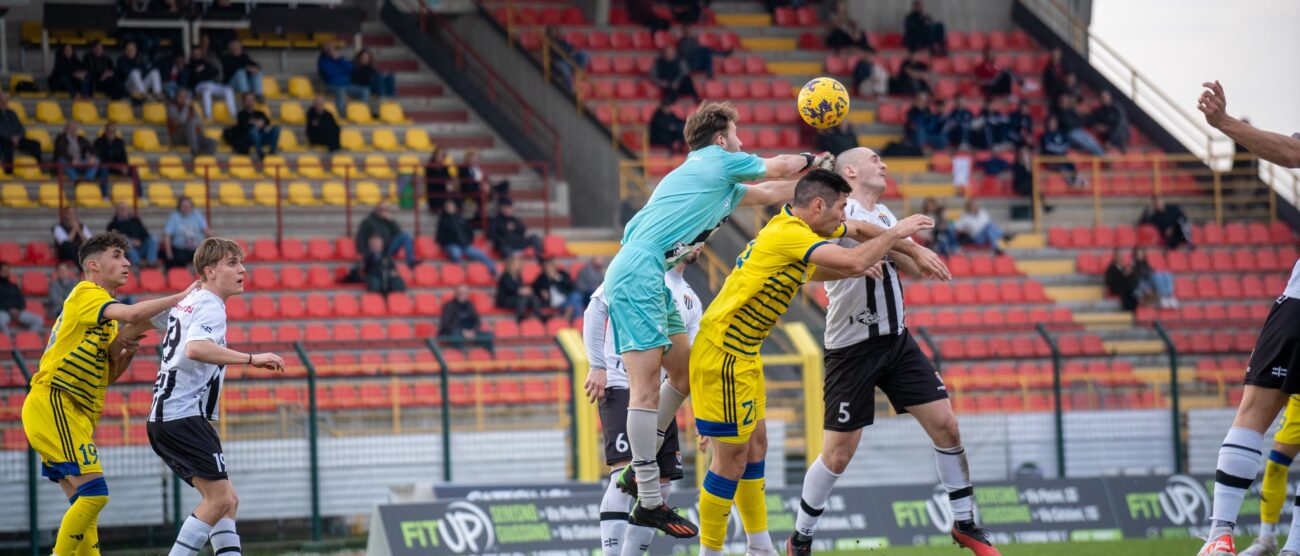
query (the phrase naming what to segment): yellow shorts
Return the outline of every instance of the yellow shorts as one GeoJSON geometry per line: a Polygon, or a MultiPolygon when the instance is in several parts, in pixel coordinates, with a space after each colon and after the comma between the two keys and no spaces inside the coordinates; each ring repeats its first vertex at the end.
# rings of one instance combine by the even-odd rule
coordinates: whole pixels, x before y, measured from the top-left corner
{"type": "Polygon", "coordinates": [[[1280,430],[1277,433],[1274,438],[1275,442],[1294,445],[1300,445],[1300,395],[1291,395],[1284,412],[1280,430]]]}
{"type": "Polygon", "coordinates": [[[758,420],[765,418],[765,384],[761,358],[748,359],[737,357],[706,341],[699,341],[692,348],[690,362],[691,395],[698,433],[725,443],[740,444],[746,443],[758,420]]]}
{"type": "Polygon", "coordinates": [[[34,386],[24,402],[22,413],[23,428],[30,444],[40,456],[42,461],[42,475],[57,483],[65,477],[104,472],[92,437],[97,420],[88,415],[74,400],[72,396],[60,390],[41,385],[34,386]]]}

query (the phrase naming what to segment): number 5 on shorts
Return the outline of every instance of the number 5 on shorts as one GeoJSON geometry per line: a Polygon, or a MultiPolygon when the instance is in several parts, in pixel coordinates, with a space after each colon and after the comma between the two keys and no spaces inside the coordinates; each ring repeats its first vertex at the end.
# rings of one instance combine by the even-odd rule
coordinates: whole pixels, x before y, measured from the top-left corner
{"type": "Polygon", "coordinates": [[[851,417],[848,411],[848,407],[850,404],[850,402],[841,402],[839,407],[838,414],[838,422],[843,423],[847,423],[851,417]]]}

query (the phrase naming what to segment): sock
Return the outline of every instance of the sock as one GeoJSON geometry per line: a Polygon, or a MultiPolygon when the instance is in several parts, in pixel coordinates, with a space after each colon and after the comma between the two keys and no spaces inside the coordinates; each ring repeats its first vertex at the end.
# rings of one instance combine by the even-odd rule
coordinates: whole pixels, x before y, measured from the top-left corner
{"type": "Polygon", "coordinates": [[[699,552],[698,551],[699,556],[724,556],[722,550],[718,549],[711,549],[703,545],[701,545],[699,552]]]}
{"type": "Polygon", "coordinates": [[[678,410],[688,396],[679,392],[666,380],[661,383],[658,410],[656,455],[661,447],[671,426],[678,410]]]}
{"type": "Polygon", "coordinates": [[[671,482],[660,482],[660,490],[661,496],[665,504],[667,504],[673,487],[671,482]]]}
{"type": "Polygon", "coordinates": [[[628,512],[634,500],[629,496],[622,493],[617,487],[617,479],[624,468],[618,468],[612,472],[609,483],[602,499],[600,509],[600,528],[603,556],[619,556],[622,552],[621,544],[627,527],[628,512]]]}
{"type": "Polygon", "coordinates": [[[764,488],[764,476],[765,466],[763,461],[748,463],[735,492],[735,505],[740,515],[744,530],[748,533],[767,533],[767,512],[764,488]]]}
{"type": "Polygon", "coordinates": [[[1280,520],[1281,511],[1287,498],[1287,472],[1293,459],[1273,449],[1269,454],[1265,463],[1265,471],[1261,486],[1261,537],[1273,538],[1276,533],[1276,525],[1280,520]]]}
{"type": "Polygon", "coordinates": [[[808,468],[803,482],[800,506],[796,520],[795,531],[805,536],[811,537],[814,533],[818,519],[823,512],[833,486],[840,475],[833,473],[824,464],[820,456],[808,468]]]}
{"type": "MultiPolygon", "coordinates": [[[[621,552],[621,556],[641,556],[647,553],[651,544],[657,533],[657,529],[639,526],[628,523],[623,538],[621,552]]],[[[661,497],[667,505],[672,488],[671,482],[660,482],[660,489],[661,497]]]]}
{"type": "Polygon", "coordinates": [[[76,556],[99,556],[101,555],[97,530],[97,516],[90,524],[87,529],[84,537],[77,549],[76,556]]]}
{"type": "Polygon", "coordinates": [[[236,532],[235,520],[228,518],[222,518],[213,526],[209,539],[213,547],[214,556],[241,556],[242,552],[239,535],[236,532]]]}
{"type": "Polygon", "coordinates": [[[725,540],[729,516],[738,486],[738,482],[721,476],[709,471],[706,475],[700,497],[699,508],[700,520],[699,535],[702,555],[705,548],[721,552],[725,540]]]}
{"type": "Polygon", "coordinates": [[[633,457],[632,465],[638,486],[639,503],[646,508],[655,508],[663,504],[659,483],[659,471],[657,462],[656,435],[655,427],[657,419],[655,410],[640,408],[628,408],[626,429],[633,457]]]}
{"type": "Polygon", "coordinates": [[[1258,448],[1262,442],[1262,434],[1248,429],[1234,427],[1229,430],[1219,451],[1213,496],[1213,505],[1212,524],[1210,535],[1211,539],[1233,531],[1243,499],[1259,471],[1263,454],[1258,448]]]}
{"type": "Polygon", "coordinates": [[[192,513],[182,525],[176,541],[168,556],[195,556],[207,542],[213,527],[195,517],[192,513]]]}
{"type": "Polygon", "coordinates": [[[1275,542],[1277,531],[1277,523],[1261,522],[1261,527],[1258,539],[1262,542],[1273,541],[1275,542]]]}
{"type": "Polygon", "coordinates": [[[940,480],[947,490],[954,521],[959,522],[973,520],[973,489],[969,477],[969,470],[964,448],[960,446],[948,448],[935,447],[936,466],[940,480]]]}
{"type": "MultiPolygon", "coordinates": [[[[1282,550],[1290,550],[1300,552],[1300,511],[1293,510],[1292,521],[1288,535],[1287,541],[1282,550]]],[[[1300,494],[1298,494],[1295,501],[1297,508],[1300,508],[1300,494]]]]}
{"type": "Polygon", "coordinates": [[[81,544],[88,539],[88,535],[94,535],[94,544],[97,544],[97,532],[91,533],[97,522],[97,517],[108,501],[108,490],[105,479],[101,477],[81,485],[69,500],[71,507],[66,511],[60,526],[54,549],[54,554],[65,555],[73,555],[77,553],[81,544]]]}

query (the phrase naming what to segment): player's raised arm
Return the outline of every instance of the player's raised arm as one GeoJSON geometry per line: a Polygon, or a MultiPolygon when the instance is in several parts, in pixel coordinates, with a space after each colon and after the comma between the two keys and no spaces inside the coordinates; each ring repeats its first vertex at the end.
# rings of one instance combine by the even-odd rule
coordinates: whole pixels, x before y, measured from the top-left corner
{"type": "Polygon", "coordinates": [[[927,216],[917,214],[902,220],[895,226],[886,230],[876,237],[851,248],[845,248],[832,244],[824,244],[812,251],[808,259],[812,263],[849,276],[862,276],[885,256],[897,243],[921,230],[930,229],[934,226],[933,220],[927,216]]]}
{"type": "MultiPolygon", "coordinates": [[[[939,256],[931,250],[917,243],[908,237],[897,242],[891,251],[896,254],[905,255],[909,260],[896,259],[900,270],[911,276],[924,276],[946,281],[951,280],[951,273],[939,256]]],[[[865,242],[877,237],[886,231],[885,227],[870,223],[853,220],[845,221],[846,231],[845,236],[860,242],[865,242]]]]}
{"type": "Polygon", "coordinates": [[[133,304],[114,303],[103,307],[102,320],[115,320],[126,323],[141,323],[146,322],[154,316],[169,309],[178,303],[199,286],[199,282],[196,281],[183,291],[169,296],[143,301],[133,304]]]}
{"type": "MultiPolygon", "coordinates": [[[[816,168],[831,170],[834,164],[834,155],[827,153],[816,155],[809,153],[781,155],[770,158],[762,159],[765,170],[765,177],[778,180],[795,177],[805,171],[816,168]]],[[[782,201],[790,199],[787,195],[782,201]]]]}
{"type": "Polygon", "coordinates": [[[1212,83],[1207,82],[1202,85],[1209,90],[1203,92],[1198,100],[1198,108],[1205,116],[1207,123],[1224,133],[1236,142],[1244,146],[1251,152],[1263,159],[1290,168],[1300,168],[1300,137],[1296,136],[1291,137],[1259,129],[1226,113],[1226,94],[1217,80],[1212,83]]]}

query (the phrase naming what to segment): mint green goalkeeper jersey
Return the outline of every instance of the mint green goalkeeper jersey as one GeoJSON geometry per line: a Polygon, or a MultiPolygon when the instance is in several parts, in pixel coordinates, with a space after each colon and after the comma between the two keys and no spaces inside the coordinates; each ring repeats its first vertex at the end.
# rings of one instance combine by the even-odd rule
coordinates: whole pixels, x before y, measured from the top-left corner
{"type": "Polygon", "coordinates": [[[747,186],[738,182],[760,179],[766,174],[763,159],[753,154],[729,152],[715,144],[689,153],[684,163],[662,178],[647,203],[626,226],[622,244],[637,244],[664,253],[665,268],[669,268],[680,258],[708,239],[726,220],[747,192],[747,186]]]}

